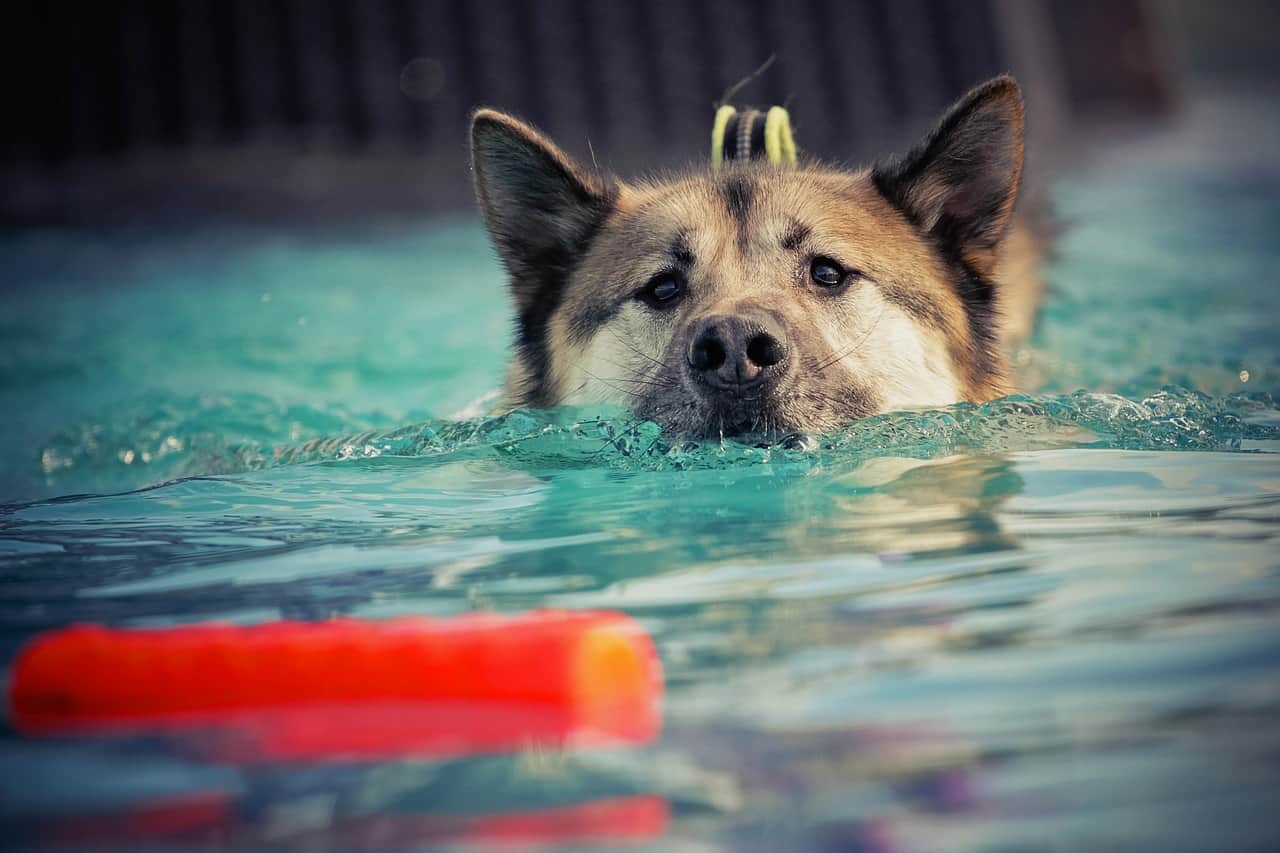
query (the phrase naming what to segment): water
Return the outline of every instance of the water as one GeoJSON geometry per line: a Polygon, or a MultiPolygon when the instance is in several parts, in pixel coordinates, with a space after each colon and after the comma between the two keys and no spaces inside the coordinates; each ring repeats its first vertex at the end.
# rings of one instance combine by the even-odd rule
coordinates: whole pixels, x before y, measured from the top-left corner
{"type": "Polygon", "coordinates": [[[400,849],[535,837],[536,816],[559,818],[561,842],[702,850],[1145,849],[1275,849],[1280,837],[1274,806],[1280,779],[1280,521],[1279,170],[1203,130],[1212,120],[1121,145],[1059,182],[1055,198],[1065,224],[1040,333],[1018,360],[1031,393],[981,406],[888,415],[774,447],[673,441],[616,411],[574,410],[484,416],[484,398],[499,382],[508,323],[497,267],[471,220],[318,235],[275,229],[19,233],[0,243],[8,284],[0,331],[0,654],[6,662],[32,633],[82,619],[124,625],[520,610],[541,606],[619,608],[637,617],[657,642],[667,677],[663,735],[650,746],[618,750],[545,750],[442,761],[244,764],[202,761],[167,737],[31,739],[0,729],[0,824],[10,843],[31,849],[214,849],[232,842],[255,848],[400,849]],[[583,806],[612,828],[581,835],[583,806]]]}

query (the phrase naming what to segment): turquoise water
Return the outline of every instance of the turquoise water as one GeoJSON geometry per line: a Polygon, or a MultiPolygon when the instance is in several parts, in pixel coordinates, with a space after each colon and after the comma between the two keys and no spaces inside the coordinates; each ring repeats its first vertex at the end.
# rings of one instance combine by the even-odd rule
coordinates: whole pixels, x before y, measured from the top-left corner
{"type": "MultiPolygon", "coordinates": [[[[989,404],[875,417],[828,436],[797,436],[776,447],[675,442],[618,412],[585,410],[482,415],[501,374],[509,323],[498,268],[473,220],[409,223],[322,234],[263,228],[21,232],[0,239],[6,286],[0,334],[0,654],[6,662],[32,633],[83,619],[123,625],[519,610],[541,606],[625,609],[653,635],[667,673],[663,736],[637,749],[546,751],[439,761],[247,765],[201,762],[166,738],[31,739],[0,729],[0,829],[27,848],[216,849],[231,842],[258,849],[409,849],[431,844],[459,846],[458,821],[638,796],[663,804],[670,821],[638,846],[697,850],[1276,849],[1280,762],[1280,343],[1280,171],[1190,127],[1118,147],[1060,179],[1054,196],[1063,225],[1040,331],[1018,360],[1030,393],[989,404]],[[231,809],[199,824],[129,824],[121,814],[211,796],[231,809]]],[[[577,843],[600,848],[625,840],[606,833],[577,843]]]]}

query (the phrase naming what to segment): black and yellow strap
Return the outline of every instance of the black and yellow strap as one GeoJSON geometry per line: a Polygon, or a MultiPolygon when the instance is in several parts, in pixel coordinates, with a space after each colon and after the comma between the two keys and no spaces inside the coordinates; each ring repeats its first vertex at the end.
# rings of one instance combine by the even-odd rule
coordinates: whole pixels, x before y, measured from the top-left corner
{"type": "Polygon", "coordinates": [[[772,164],[787,167],[795,167],[797,156],[788,113],[783,107],[775,106],[764,112],[754,109],[739,111],[731,105],[723,105],[717,110],[712,131],[712,169],[718,171],[726,160],[766,159],[772,164]]]}

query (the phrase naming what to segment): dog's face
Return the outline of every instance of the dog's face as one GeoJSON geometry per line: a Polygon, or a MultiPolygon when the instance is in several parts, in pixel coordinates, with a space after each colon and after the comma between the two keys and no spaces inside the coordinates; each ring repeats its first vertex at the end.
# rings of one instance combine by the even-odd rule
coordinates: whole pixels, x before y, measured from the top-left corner
{"type": "Polygon", "coordinates": [[[729,161],[724,170],[632,185],[586,173],[548,140],[514,118],[486,110],[475,115],[472,138],[477,189],[488,228],[507,268],[518,314],[516,350],[507,383],[512,405],[604,402],[622,404],[678,435],[701,436],[824,430],[875,412],[989,398],[1004,391],[1005,366],[995,344],[995,264],[1012,211],[1021,167],[1022,108],[1016,83],[1001,77],[967,95],[912,154],[878,169],[854,172],[814,167],[791,169],[729,161]]]}

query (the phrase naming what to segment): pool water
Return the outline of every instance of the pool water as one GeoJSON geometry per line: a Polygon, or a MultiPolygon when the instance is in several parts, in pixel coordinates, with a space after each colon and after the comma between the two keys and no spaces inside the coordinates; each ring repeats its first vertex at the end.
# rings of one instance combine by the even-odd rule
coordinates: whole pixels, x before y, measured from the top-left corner
{"type": "Polygon", "coordinates": [[[474,220],[403,223],[321,234],[274,228],[18,232],[0,240],[7,285],[0,329],[0,661],[37,632],[81,620],[133,626],[523,610],[542,606],[623,609],[653,636],[666,672],[662,735],[628,749],[545,749],[437,760],[249,763],[202,761],[169,737],[30,738],[0,727],[0,833],[23,849],[457,849],[522,844],[698,850],[1149,849],[1276,849],[1280,844],[1280,356],[1280,166],[1233,152],[1223,122],[1189,123],[1115,146],[1057,181],[1054,201],[1063,224],[1038,337],[1016,357],[1029,393],[984,405],[886,415],[779,446],[676,442],[614,410],[485,413],[501,375],[509,325],[499,269],[474,220]]]}

